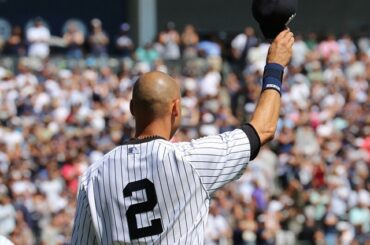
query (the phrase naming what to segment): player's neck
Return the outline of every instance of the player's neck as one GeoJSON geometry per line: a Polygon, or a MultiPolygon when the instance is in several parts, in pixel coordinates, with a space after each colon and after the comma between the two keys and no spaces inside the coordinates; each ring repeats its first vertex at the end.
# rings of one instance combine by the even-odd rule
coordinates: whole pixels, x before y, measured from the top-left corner
{"type": "Polygon", "coordinates": [[[135,138],[141,139],[153,136],[158,136],[166,139],[167,140],[171,139],[170,138],[170,130],[168,130],[168,126],[167,126],[165,121],[163,120],[155,120],[150,123],[146,125],[142,125],[136,124],[136,129],[135,138]]]}

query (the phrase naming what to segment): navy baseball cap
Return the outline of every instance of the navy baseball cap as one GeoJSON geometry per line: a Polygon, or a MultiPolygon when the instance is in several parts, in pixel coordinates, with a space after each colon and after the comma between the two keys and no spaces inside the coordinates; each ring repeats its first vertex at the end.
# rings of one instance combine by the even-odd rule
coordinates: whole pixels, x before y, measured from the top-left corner
{"type": "Polygon", "coordinates": [[[289,24],[295,16],[297,10],[298,0],[253,0],[252,8],[252,12],[254,17],[259,24],[262,32],[265,38],[269,40],[273,40],[280,32],[287,28],[289,24]]]}

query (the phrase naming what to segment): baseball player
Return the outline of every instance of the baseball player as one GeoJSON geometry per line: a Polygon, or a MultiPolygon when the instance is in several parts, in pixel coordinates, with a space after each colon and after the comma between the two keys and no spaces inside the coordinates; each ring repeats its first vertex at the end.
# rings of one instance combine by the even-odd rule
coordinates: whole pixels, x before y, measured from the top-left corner
{"type": "Polygon", "coordinates": [[[207,219],[211,195],[218,189],[241,176],[248,162],[255,158],[261,146],[273,138],[280,111],[280,90],[284,68],[290,60],[294,40],[293,33],[285,29],[276,38],[270,47],[265,68],[261,94],[251,122],[232,131],[217,135],[180,143],[173,143],[169,141],[179,127],[181,116],[181,103],[179,86],[174,79],[161,72],[150,72],[141,76],[134,86],[130,109],[136,120],[136,131],[135,138],[107,153],[101,161],[94,164],[84,173],[80,180],[76,214],[71,244],[204,244],[204,230],[207,219]]]}

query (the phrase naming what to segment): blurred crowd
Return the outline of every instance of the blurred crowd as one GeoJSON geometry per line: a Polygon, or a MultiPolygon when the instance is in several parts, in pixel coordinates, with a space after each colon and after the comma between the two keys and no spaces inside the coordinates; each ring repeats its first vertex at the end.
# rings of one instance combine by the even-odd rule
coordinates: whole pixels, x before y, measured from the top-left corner
{"type": "MultiPolygon", "coordinates": [[[[56,47],[62,49],[67,58],[77,59],[81,59],[87,54],[96,57],[108,56],[108,46],[110,42],[109,35],[104,31],[102,21],[96,18],[91,20],[89,32],[86,29],[85,25],[81,21],[71,19],[66,23],[61,37],[56,36],[52,36],[49,28],[46,22],[40,16],[31,21],[29,25],[23,31],[21,27],[17,25],[13,26],[9,36],[0,36],[0,53],[13,56],[26,56],[45,59],[52,55],[51,48],[56,47]]],[[[133,47],[133,43],[128,34],[131,26],[127,23],[123,23],[119,28],[119,33],[115,41],[115,51],[124,57],[127,56],[133,47]]]]}
{"type": "MultiPolygon", "coordinates": [[[[183,113],[182,127],[172,140],[176,142],[224,132],[235,128],[248,121],[253,113],[260,91],[262,74],[269,45],[257,37],[253,28],[247,27],[239,34],[228,39],[212,36],[201,37],[194,26],[188,25],[180,32],[173,23],[169,23],[153,42],[141,47],[135,45],[129,35],[129,24],[123,24],[116,45],[122,57],[113,64],[105,48],[109,40],[102,29],[102,22],[95,18],[91,24],[95,29],[87,39],[72,26],[63,38],[67,46],[67,57],[79,59],[84,57],[83,43],[88,42],[94,58],[88,58],[76,63],[55,62],[51,59],[47,39],[51,35],[39,20],[26,33],[28,45],[24,45],[20,30],[15,29],[4,45],[3,52],[19,55],[14,69],[0,59],[0,233],[18,245],[39,244],[47,245],[69,244],[73,225],[78,177],[90,164],[101,158],[103,154],[134,135],[133,120],[129,110],[132,87],[138,76],[152,69],[170,73],[181,84],[183,113]],[[104,59],[99,63],[96,57],[104,59]]],[[[217,191],[212,200],[206,231],[206,244],[265,245],[291,245],[296,244],[335,245],[370,244],[370,89],[370,38],[365,35],[354,38],[349,35],[319,37],[314,33],[303,36],[298,34],[293,49],[293,57],[284,77],[281,114],[275,140],[262,148],[257,158],[249,164],[241,179],[217,191]]]]}

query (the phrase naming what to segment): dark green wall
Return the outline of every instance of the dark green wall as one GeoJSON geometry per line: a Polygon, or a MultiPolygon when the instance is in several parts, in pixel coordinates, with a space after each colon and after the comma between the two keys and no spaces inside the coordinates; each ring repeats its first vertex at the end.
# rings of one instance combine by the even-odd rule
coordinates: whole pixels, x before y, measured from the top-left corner
{"type": "Polygon", "coordinates": [[[126,0],[0,0],[0,18],[4,18],[13,24],[24,26],[28,20],[37,16],[43,17],[50,24],[51,32],[55,35],[60,35],[61,33],[62,26],[67,19],[72,18],[77,18],[83,20],[87,26],[92,18],[97,17],[103,21],[104,29],[113,35],[117,30],[122,22],[127,19],[126,13],[127,11],[126,0]]]}
{"type": "MultiPolygon", "coordinates": [[[[98,17],[103,20],[104,27],[113,37],[116,33],[120,23],[126,20],[130,20],[132,27],[132,34],[136,39],[137,29],[137,0],[12,0],[0,0],[0,18],[5,18],[13,24],[19,24],[23,26],[29,19],[39,15],[47,19],[51,26],[51,30],[55,35],[59,35],[64,21],[69,18],[81,18],[87,25],[92,17],[98,17]]],[[[187,23],[195,24],[201,33],[226,31],[233,33],[239,32],[247,25],[257,26],[251,15],[251,0],[157,0],[158,30],[162,29],[169,20],[175,21],[179,30],[187,23]]],[[[358,33],[361,28],[370,31],[370,0],[299,0],[298,14],[292,25],[292,29],[299,32],[319,31],[327,33],[328,31],[339,33],[348,31],[358,33]]]]}
{"type": "MultiPolygon", "coordinates": [[[[168,0],[158,0],[158,19],[159,29],[163,28],[168,20],[172,20],[176,22],[178,27],[181,28],[187,23],[192,23],[196,25],[200,32],[215,32],[222,31],[237,32],[247,25],[257,26],[251,14],[251,6],[252,0],[188,0],[184,1],[168,0]]],[[[370,0],[299,0],[299,5],[298,14],[291,27],[296,31],[301,32],[317,31],[318,32],[333,32],[337,33],[350,31],[353,32],[358,32],[360,28],[365,28],[370,29],[370,0]]]]}

